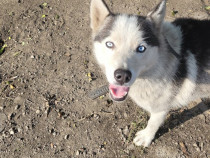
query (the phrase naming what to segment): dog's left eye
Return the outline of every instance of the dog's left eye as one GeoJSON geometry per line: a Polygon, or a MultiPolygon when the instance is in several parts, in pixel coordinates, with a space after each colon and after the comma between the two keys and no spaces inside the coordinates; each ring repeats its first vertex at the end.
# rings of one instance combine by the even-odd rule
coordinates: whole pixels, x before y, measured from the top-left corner
{"type": "Polygon", "coordinates": [[[139,48],[138,46],[136,51],[140,53],[143,53],[146,49],[147,48],[143,45],[140,45],[139,48]]]}
{"type": "Polygon", "coordinates": [[[114,48],[114,43],[109,41],[107,43],[106,41],[106,46],[109,48],[114,48]]]}

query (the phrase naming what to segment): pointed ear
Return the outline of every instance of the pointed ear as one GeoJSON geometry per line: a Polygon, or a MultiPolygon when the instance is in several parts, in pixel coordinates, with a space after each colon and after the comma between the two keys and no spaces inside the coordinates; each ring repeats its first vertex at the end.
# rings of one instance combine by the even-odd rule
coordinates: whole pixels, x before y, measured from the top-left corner
{"type": "Polygon", "coordinates": [[[161,31],[162,25],[162,24],[164,20],[166,9],[166,0],[162,0],[153,10],[154,11],[152,11],[147,15],[147,19],[151,21],[155,28],[158,33],[161,31]]]}
{"type": "Polygon", "coordinates": [[[103,23],[105,19],[110,13],[110,12],[107,6],[103,0],[91,0],[90,13],[91,27],[94,33],[95,32],[96,32],[103,23]]]}

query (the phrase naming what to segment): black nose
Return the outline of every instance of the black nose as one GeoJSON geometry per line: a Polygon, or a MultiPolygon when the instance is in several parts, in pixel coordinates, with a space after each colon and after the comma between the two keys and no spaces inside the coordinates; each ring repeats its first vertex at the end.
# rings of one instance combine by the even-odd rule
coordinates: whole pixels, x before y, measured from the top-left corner
{"type": "Polygon", "coordinates": [[[132,74],[131,73],[129,70],[117,69],[114,73],[115,80],[122,85],[125,83],[128,83],[131,79],[132,74]]]}

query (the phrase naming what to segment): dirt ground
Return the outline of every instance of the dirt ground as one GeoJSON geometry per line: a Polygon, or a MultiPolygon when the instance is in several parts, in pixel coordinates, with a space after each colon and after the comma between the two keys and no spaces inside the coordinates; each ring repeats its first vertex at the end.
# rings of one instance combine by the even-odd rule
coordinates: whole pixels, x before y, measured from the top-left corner
{"type": "MultiPolygon", "coordinates": [[[[114,103],[109,99],[108,95],[94,100],[89,99],[87,96],[90,91],[106,84],[106,80],[96,63],[92,54],[91,31],[89,24],[89,8],[90,0],[1,0],[0,5],[0,49],[4,44],[8,45],[0,55],[0,158],[65,158],[82,157],[89,158],[93,157],[100,158],[115,158],[119,157],[126,158],[186,158],[190,157],[205,158],[210,157],[210,105],[208,101],[204,103],[195,102],[190,104],[188,108],[179,109],[170,113],[164,125],[157,134],[156,138],[150,147],[145,149],[135,146],[132,142],[134,135],[137,130],[145,127],[148,119],[147,114],[138,107],[129,99],[122,103],[114,103]]],[[[210,5],[210,0],[168,0],[167,7],[167,14],[166,19],[171,20],[180,17],[190,17],[202,19],[209,18],[209,11],[204,8],[210,5]]],[[[159,2],[157,0],[106,0],[111,9],[116,12],[123,12],[144,15],[159,2]]]]}

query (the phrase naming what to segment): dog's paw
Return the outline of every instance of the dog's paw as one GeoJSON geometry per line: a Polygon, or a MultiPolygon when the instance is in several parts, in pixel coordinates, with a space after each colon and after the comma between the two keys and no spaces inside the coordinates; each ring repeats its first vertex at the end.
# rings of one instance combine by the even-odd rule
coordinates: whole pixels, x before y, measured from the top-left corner
{"type": "Polygon", "coordinates": [[[149,132],[145,129],[143,130],[142,130],[136,133],[136,136],[133,141],[136,146],[141,146],[148,147],[151,143],[154,137],[154,135],[149,132]]]}

